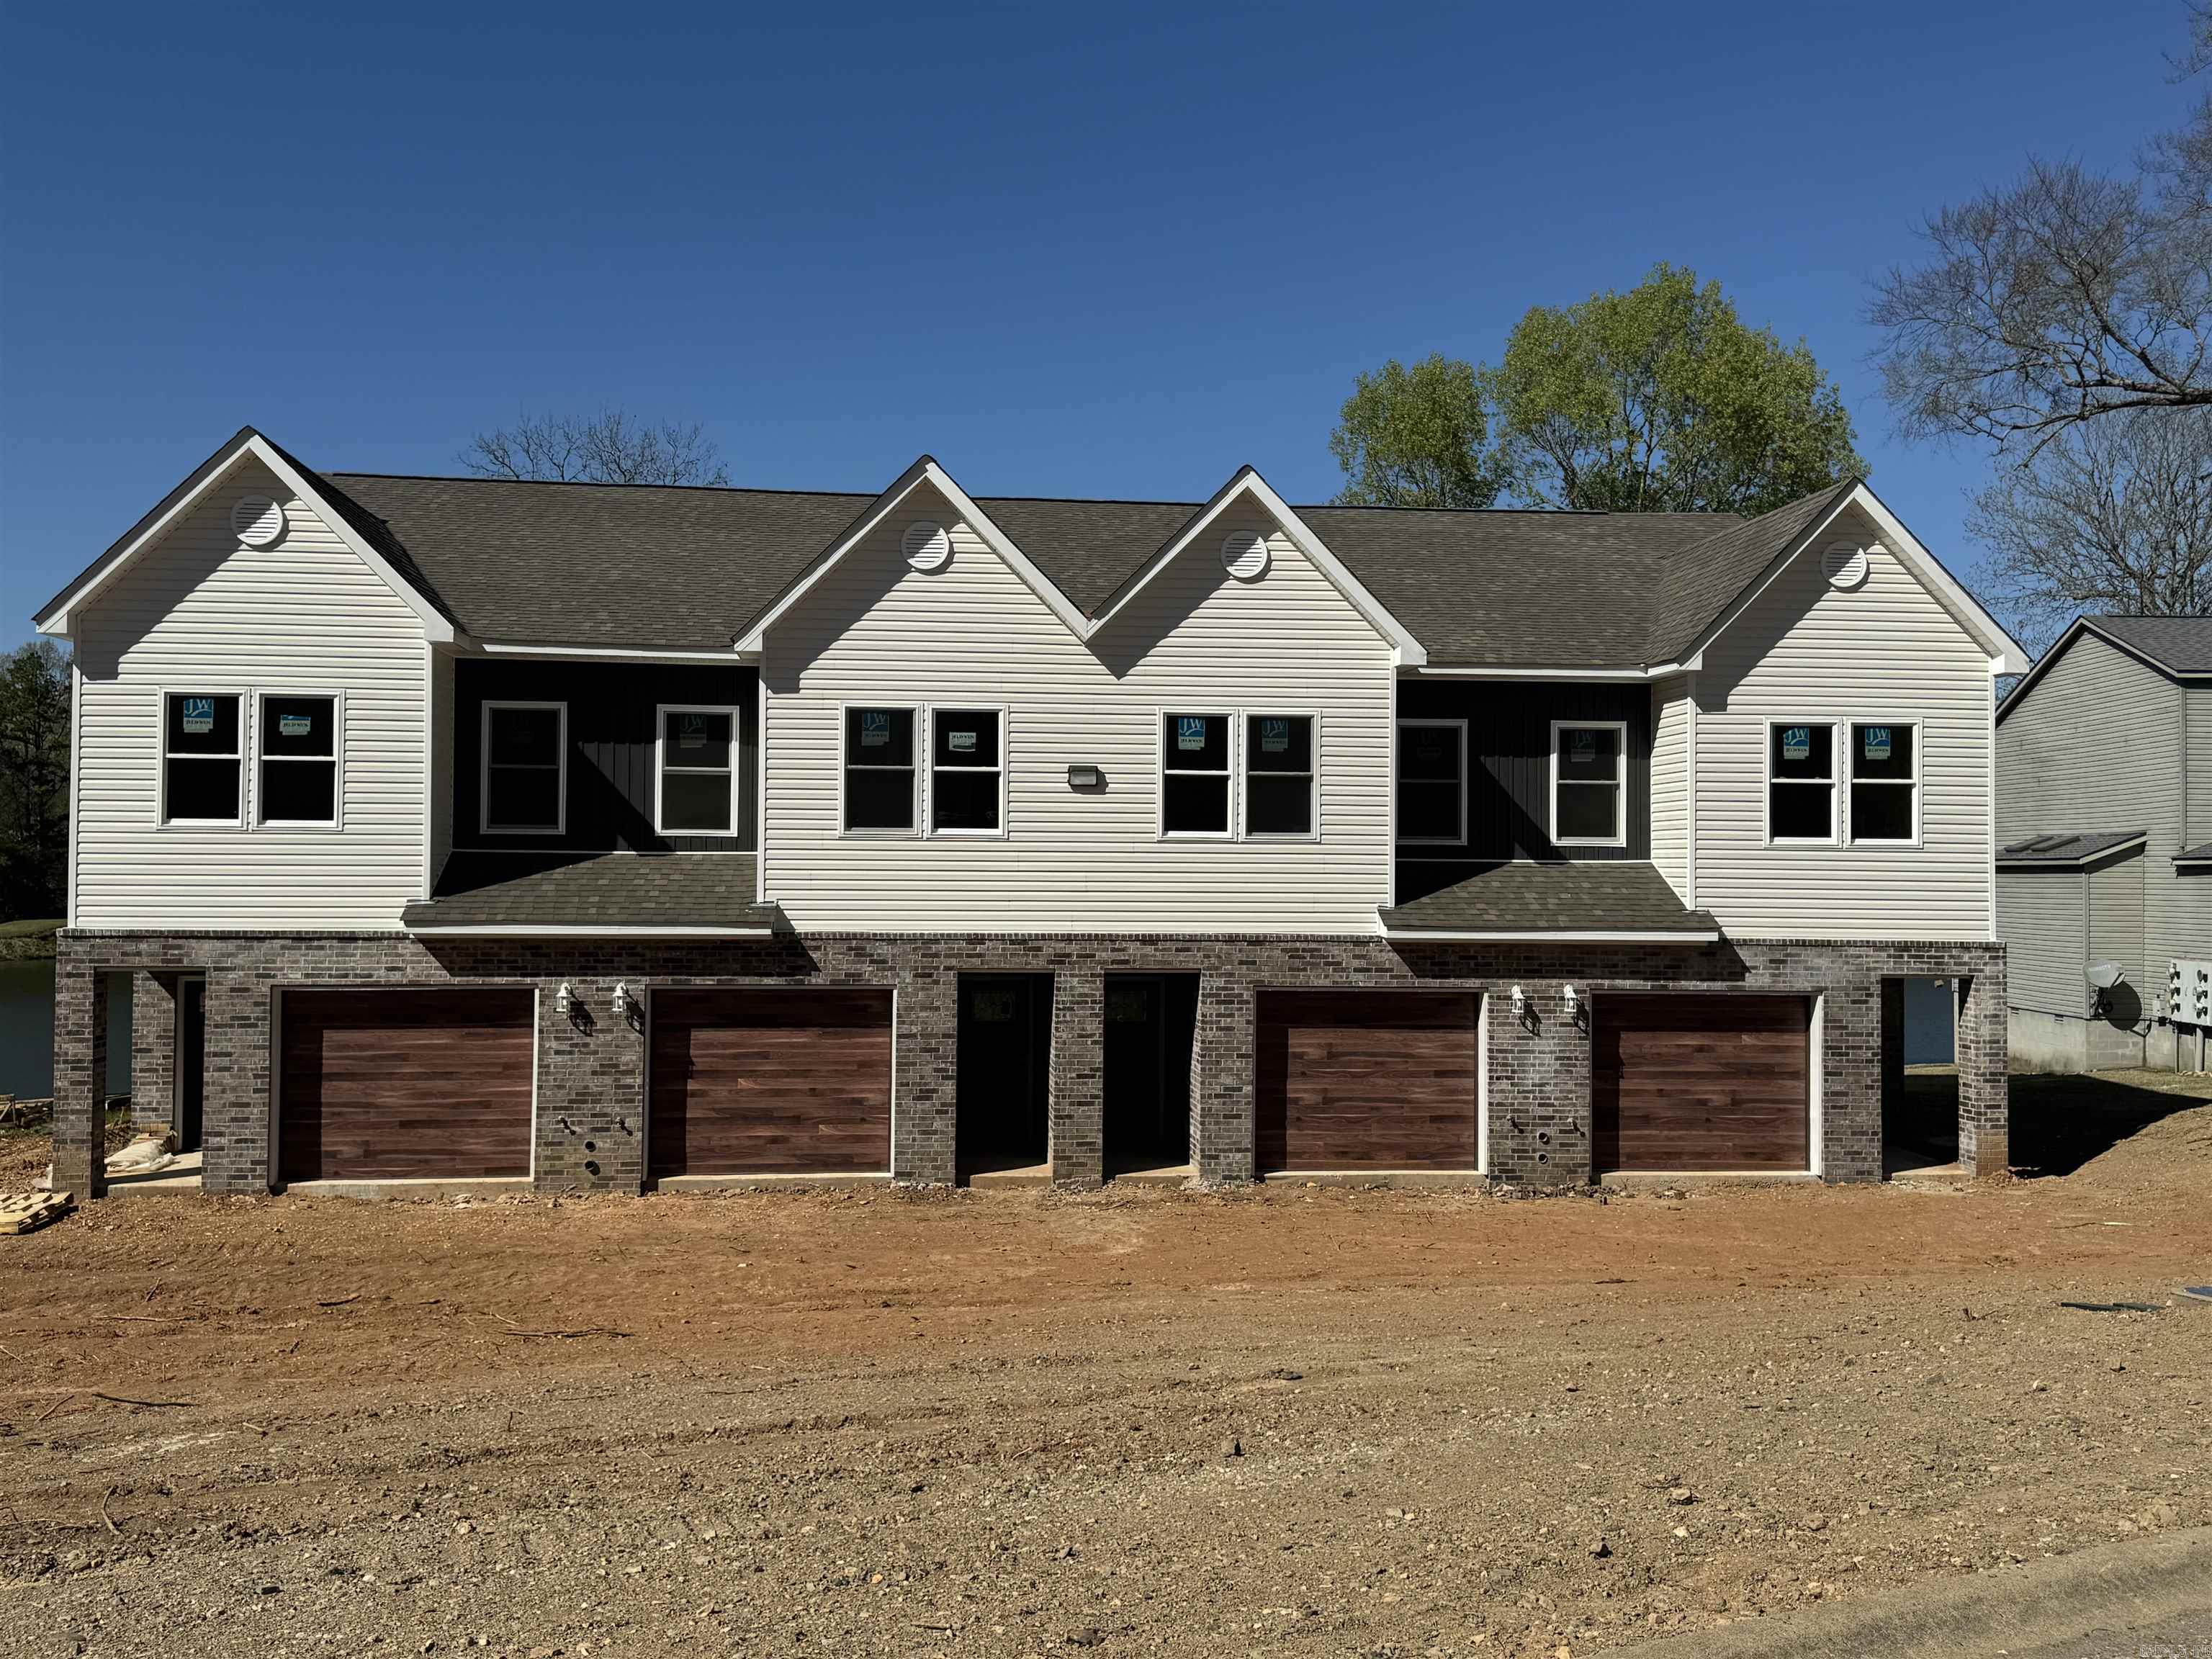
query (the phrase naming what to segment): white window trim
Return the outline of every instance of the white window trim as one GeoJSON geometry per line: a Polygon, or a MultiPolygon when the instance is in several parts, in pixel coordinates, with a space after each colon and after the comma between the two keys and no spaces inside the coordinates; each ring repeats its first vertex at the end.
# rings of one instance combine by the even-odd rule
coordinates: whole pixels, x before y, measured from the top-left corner
{"type": "MultiPolygon", "coordinates": [[[[1237,783],[1240,751],[1238,729],[1243,720],[1236,708],[1183,705],[1170,708],[1163,704],[1153,710],[1153,731],[1156,750],[1156,841],[1185,842],[1228,842],[1236,840],[1240,815],[1237,783]],[[1226,785],[1224,822],[1221,830],[1168,830],[1165,823],[1165,797],[1168,775],[1165,721],[1170,714],[1223,719],[1226,730],[1224,764],[1226,785]]],[[[1178,775],[1214,776],[1224,774],[1178,769],[1178,775]]]]}
{"type": "MultiPolygon", "coordinates": [[[[1396,846],[1465,847],[1468,842],[1470,769],[1468,721],[1463,718],[1437,718],[1401,715],[1395,728],[1400,732],[1409,727],[1455,728],[1459,748],[1458,834],[1450,838],[1407,836],[1401,830],[1396,838],[1396,846]]],[[[1395,803],[1402,781],[1397,770],[1398,753],[1394,745],[1391,769],[1390,788],[1395,803]]],[[[1397,822],[1402,823],[1402,814],[1397,814],[1397,822]]]]}
{"type": "MultiPolygon", "coordinates": [[[[1232,788],[1236,798],[1233,817],[1241,839],[1262,842],[1296,843],[1317,842],[1322,838],[1322,717],[1318,711],[1295,708],[1255,707],[1241,710],[1237,718],[1241,749],[1238,755],[1240,763],[1232,788]],[[1249,725],[1253,719],[1281,718],[1308,720],[1310,732],[1309,787],[1310,830],[1304,832],[1254,831],[1249,826],[1250,781],[1254,775],[1249,769],[1250,755],[1249,725]]],[[[1280,774],[1258,774],[1261,777],[1286,775],[1280,774]]]]}
{"type": "MultiPolygon", "coordinates": [[[[838,834],[841,839],[869,840],[911,840],[922,838],[925,830],[921,780],[927,769],[927,709],[925,706],[876,700],[862,700],[839,703],[836,736],[838,834]],[[850,766],[846,748],[849,712],[866,708],[909,713],[914,724],[914,757],[911,768],[910,827],[903,829],[872,828],[853,829],[847,826],[846,782],[850,766]]],[[[895,770],[902,769],[884,768],[872,769],[895,770]]]]}
{"type": "MultiPolygon", "coordinates": [[[[1856,726],[1883,726],[1893,729],[1907,729],[1912,732],[1913,773],[1909,785],[1911,793],[1911,835],[1907,838],[1861,837],[1851,820],[1849,793],[1856,783],[1850,775],[1852,754],[1847,750],[1844,766],[1846,798],[1841,808],[1848,830],[1850,846],[1916,849],[1923,845],[1922,791],[1925,760],[1921,720],[1855,716],[1843,723],[1843,731],[1847,738],[1856,726]]],[[[1900,781],[1868,780],[1872,787],[1906,787],[1900,781]]]]}
{"type": "MultiPolygon", "coordinates": [[[[1627,721],[1597,719],[1551,720],[1547,832],[1552,846],[1563,848],[1625,848],[1627,845],[1628,793],[1627,721]],[[1559,832],[1560,734],[1564,730],[1609,730],[1617,735],[1614,785],[1616,798],[1616,834],[1610,837],[1562,837],[1559,832]]],[[[1589,785],[1595,780],[1566,781],[1589,785]]]]}
{"type": "Polygon", "coordinates": [[[737,837],[741,832],[741,708],[730,705],[656,704],[653,777],[653,819],[655,833],[664,838],[672,836],[737,837]],[[726,769],[730,787],[729,827],[726,830],[670,829],[664,821],[664,780],[669,769],[665,743],[667,718],[671,714],[697,713],[726,716],[729,722],[728,757],[726,769],[676,767],[678,772],[708,775],[726,769]]]}
{"type": "Polygon", "coordinates": [[[933,839],[999,840],[1007,838],[1008,775],[1010,769],[1007,711],[1004,705],[979,702],[949,702],[931,705],[917,714],[918,769],[927,773],[921,783],[921,815],[927,837],[933,839]],[[997,827],[991,829],[940,827],[935,823],[934,782],[939,768],[934,751],[936,718],[939,713],[956,714],[990,714],[997,723],[998,762],[994,768],[945,767],[945,771],[995,772],[999,781],[997,827]]]}
{"type": "MultiPolygon", "coordinates": [[[[220,688],[202,684],[172,687],[165,684],[158,689],[156,740],[156,830],[246,829],[252,818],[251,734],[249,722],[255,699],[251,688],[220,688]],[[239,811],[236,816],[225,818],[170,818],[167,798],[167,764],[172,757],[167,748],[167,706],[172,697],[193,695],[235,698],[239,704],[238,748],[234,756],[179,755],[179,759],[236,759],[239,768],[239,811]]],[[[72,823],[76,817],[73,797],[72,823]]]]}
{"type": "Polygon", "coordinates": [[[561,836],[566,834],[566,779],[568,759],[568,703],[563,701],[486,700],[481,704],[479,740],[479,833],[488,835],[561,836]],[[498,826],[490,822],[489,781],[490,768],[490,725],[495,709],[551,709],[558,711],[556,821],[553,828],[498,826]]]}
{"type": "Polygon", "coordinates": [[[345,708],[343,690],[322,688],[257,687],[253,694],[253,828],[283,832],[329,833],[343,830],[345,708]],[[264,705],[271,697],[329,700],[332,709],[331,754],[326,762],[333,768],[332,817],[326,820],[271,820],[266,817],[260,786],[260,769],[266,764],[326,764],[321,757],[270,756],[264,751],[269,728],[264,705]]]}
{"type": "MultiPolygon", "coordinates": [[[[1845,810],[1841,800],[1847,781],[1838,775],[1844,771],[1844,737],[1849,721],[1838,719],[1769,717],[1763,718],[1759,730],[1761,740],[1761,805],[1763,843],[1769,848],[1835,848],[1843,844],[1841,836],[1845,810]],[[1774,748],[1771,738],[1778,729],[1800,725],[1809,727],[1827,726],[1832,733],[1831,758],[1831,819],[1829,833],[1824,837],[1777,837],[1773,832],[1771,817],[1774,748]]],[[[1785,784],[1792,781],[1812,782],[1815,780],[1782,780],[1785,784]]]]}

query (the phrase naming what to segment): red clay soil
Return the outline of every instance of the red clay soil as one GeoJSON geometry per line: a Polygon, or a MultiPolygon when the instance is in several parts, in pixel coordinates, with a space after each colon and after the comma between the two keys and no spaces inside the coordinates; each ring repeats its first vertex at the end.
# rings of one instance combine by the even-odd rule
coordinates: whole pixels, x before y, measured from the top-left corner
{"type": "Polygon", "coordinates": [[[2183,1101],[2064,1177],[1941,1188],[1718,1188],[1679,1197],[1512,1199],[1273,1187],[1250,1194],[742,1195],[416,1204],[122,1196],[0,1249],[0,1652],[447,1651],[481,1638],[492,1652],[1177,1653],[1578,1654],[1936,1574],[1965,1574],[2144,1531],[2212,1522],[2212,1309],[2175,1294],[2212,1276],[2212,1109],[2183,1101]]]}

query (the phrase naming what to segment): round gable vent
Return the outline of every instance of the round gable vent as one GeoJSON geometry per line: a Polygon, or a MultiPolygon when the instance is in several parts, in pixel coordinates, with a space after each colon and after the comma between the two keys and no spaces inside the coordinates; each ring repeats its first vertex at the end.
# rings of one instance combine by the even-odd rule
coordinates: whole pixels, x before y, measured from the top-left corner
{"type": "Polygon", "coordinates": [[[285,532],[286,519],[283,507],[267,496],[248,495],[235,501],[230,515],[231,526],[240,540],[248,546],[259,547],[273,544],[285,532]]]}
{"type": "Polygon", "coordinates": [[[917,520],[908,526],[902,538],[902,551],[908,565],[917,572],[928,573],[940,569],[950,561],[952,549],[949,533],[939,523],[926,520],[917,520]]]}
{"type": "Polygon", "coordinates": [[[1269,561],[1268,546],[1264,538],[1251,531],[1237,531],[1228,533],[1222,544],[1222,558],[1224,568],[1233,577],[1244,581],[1255,580],[1266,572],[1269,561]]]}
{"type": "Polygon", "coordinates": [[[1867,549],[1849,543],[1838,542],[1829,544],[1823,551],[1822,568],[1825,578],[1832,586],[1843,590],[1856,588],[1866,580],[1869,564],[1867,549]]]}

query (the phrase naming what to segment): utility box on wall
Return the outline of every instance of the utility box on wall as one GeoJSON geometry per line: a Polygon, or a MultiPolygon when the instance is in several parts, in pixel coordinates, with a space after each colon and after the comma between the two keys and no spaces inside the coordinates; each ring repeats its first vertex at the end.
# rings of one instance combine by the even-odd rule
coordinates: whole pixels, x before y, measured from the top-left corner
{"type": "Polygon", "coordinates": [[[2169,975],[2167,1017],[2173,1024],[2197,1026],[2212,1026],[2212,961],[2199,959],[2176,959],[2172,963],[2169,975]]]}

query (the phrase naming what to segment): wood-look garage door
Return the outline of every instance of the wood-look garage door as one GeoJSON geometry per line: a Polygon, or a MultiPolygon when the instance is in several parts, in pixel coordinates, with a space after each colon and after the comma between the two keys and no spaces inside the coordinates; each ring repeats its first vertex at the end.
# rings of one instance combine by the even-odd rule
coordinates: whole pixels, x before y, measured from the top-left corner
{"type": "Polygon", "coordinates": [[[1256,1158],[1261,1172],[1364,1168],[1474,1170],[1478,1158],[1479,999],[1475,994],[1333,990],[1260,992],[1257,1000],[1255,1040],[1256,1158]]]}
{"type": "Polygon", "coordinates": [[[289,990],[282,994],[278,1168],[283,1181],[526,1176],[531,1168],[534,1044],[533,997],[527,989],[441,988],[428,989],[289,990]]]}
{"type": "Polygon", "coordinates": [[[877,1173],[890,1165],[892,1005],[889,989],[839,988],[656,989],[652,999],[647,1158],[653,1176],[774,1173],[877,1173]]]}
{"type": "Polygon", "coordinates": [[[1809,1167],[1810,1006],[1807,999],[1723,994],[1673,994],[1648,996],[1600,995],[1595,1003],[1592,1068],[1594,1158],[1597,1170],[1804,1170],[1809,1167]]]}

